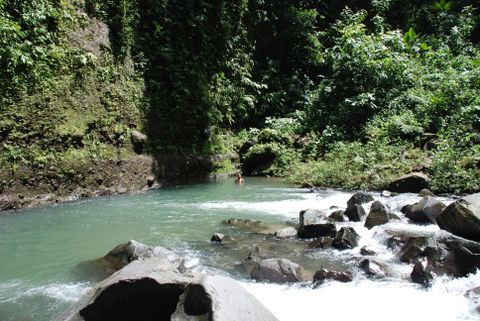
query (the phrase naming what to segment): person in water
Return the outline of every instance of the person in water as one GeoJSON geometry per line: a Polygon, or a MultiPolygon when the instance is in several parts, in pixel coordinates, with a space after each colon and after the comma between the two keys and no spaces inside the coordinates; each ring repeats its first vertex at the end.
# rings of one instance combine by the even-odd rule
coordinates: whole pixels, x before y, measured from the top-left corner
{"type": "Polygon", "coordinates": [[[235,183],[239,184],[243,184],[244,183],[244,179],[242,177],[240,172],[237,172],[235,178],[235,183]]]}

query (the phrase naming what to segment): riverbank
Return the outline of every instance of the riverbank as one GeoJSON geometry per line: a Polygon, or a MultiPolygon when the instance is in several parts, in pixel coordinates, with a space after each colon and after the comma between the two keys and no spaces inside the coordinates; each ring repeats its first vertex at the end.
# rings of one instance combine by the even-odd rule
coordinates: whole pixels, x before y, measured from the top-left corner
{"type": "Polygon", "coordinates": [[[59,203],[102,196],[130,193],[136,193],[169,185],[195,181],[203,182],[232,174],[235,168],[233,164],[238,157],[234,154],[227,154],[223,155],[190,155],[186,156],[168,155],[153,157],[149,155],[134,155],[125,159],[93,161],[85,164],[79,164],[67,174],[52,166],[41,172],[27,167],[19,167],[14,174],[4,171],[0,171],[0,213],[5,211],[39,207],[59,203]]]}

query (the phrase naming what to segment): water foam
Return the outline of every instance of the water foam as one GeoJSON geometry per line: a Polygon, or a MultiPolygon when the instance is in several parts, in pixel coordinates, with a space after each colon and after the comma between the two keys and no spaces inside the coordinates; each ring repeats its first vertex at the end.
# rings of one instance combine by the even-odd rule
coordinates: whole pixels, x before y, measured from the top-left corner
{"type": "Polygon", "coordinates": [[[31,287],[33,286],[27,282],[23,282],[19,280],[9,282],[0,284],[0,303],[16,302],[35,297],[44,297],[65,302],[75,302],[85,293],[93,285],[87,282],[67,283],[53,283],[31,287]]]}
{"type": "Polygon", "coordinates": [[[451,280],[440,279],[431,289],[426,290],[417,285],[408,282],[394,281],[374,281],[366,279],[355,281],[351,283],[330,282],[317,289],[304,288],[296,286],[277,285],[261,283],[243,283],[241,284],[282,321],[345,320],[393,321],[418,320],[455,321],[469,321],[478,320],[479,316],[473,303],[462,295],[480,281],[480,272],[467,278],[451,280]]]}

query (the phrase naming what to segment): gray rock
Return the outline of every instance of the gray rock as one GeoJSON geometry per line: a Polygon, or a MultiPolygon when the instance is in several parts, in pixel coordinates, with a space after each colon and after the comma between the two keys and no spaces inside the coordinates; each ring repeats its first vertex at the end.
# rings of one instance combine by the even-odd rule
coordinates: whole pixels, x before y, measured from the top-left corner
{"type": "Polygon", "coordinates": [[[360,249],[360,254],[364,256],[375,256],[377,253],[371,249],[365,246],[360,249]]]}
{"type": "Polygon", "coordinates": [[[370,211],[366,219],[365,226],[369,229],[373,228],[374,226],[381,225],[388,223],[390,219],[390,212],[391,212],[389,208],[379,201],[375,201],[372,205],[370,209],[370,211]]]}
{"type": "Polygon", "coordinates": [[[373,196],[367,193],[363,192],[356,192],[347,202],[347,208],[352,206],[355,205],[360,205],[366,203],[368,203],[375,200],[374,199],[373,196]]]}
{"type": "Polygon", "coordinates": [[[225,237],[225,235],[220,233],[214,233],[214,234],[211,238],[211,242],[222,243],[225,237]]]}
{"type": "Polygon", "coordinates": [[[426,196],[417,203],[411,205],[407,205],[401,208],[401,212],[405,214],[407,218],[416,223],[435,223],[438,216],[442,213],[446,206],[441,202],[434,198],[430,196],[426,196]]]}
{"type": "Polygon", "coordinates": [[[350,282],[354,279],[352,273],[348,272],[343,272],[331,270],[327,270],[322,268],[315,273],[313,277],[313,282],[317,285],[323,284],[325,281],[329,280],[333,280],[341,282],[350,282]]]}
{"type": "Polygon", "coordinates": [[[334,241],[332,237],[321,237],[309,243],[308,246],[309,249],[327,249],[332,247],[333,245],[333,241],[334,241]]]}
{"type": "Polygon", "coordinates": [[[410,173],[402,176],[389,184],[388,190],[393,192],[404,193],[418,193],[425,188],[429,188],[430,184],[430,178],[426,175],[422,173],[410,173]]]}
{"type": "Polygon", "coordinates": [[[259,262],[252,271],[251,274],[252,278],[258,281],[264,281],[280,283],[291,282],[298,282],[302,281],[303,275],[303,268],[299,265],[286,259],[278,258],[272,258],[270,259],[266,259],[259,262]]]}
{"type": "Polygon", "coordinates": [[[401,248],[399,255],[401,261],[406,262],[416,262],[419,260],[426,259],[428,263],[428,271],[437,275],[449,275],[458,277],[462,277],[475,272],[480,268],[480,243],[455,236],[444,230],[433,232],[423,232],[419,234],[416,232],[404,232],[393,237],[401,248]]]}
{"type": "Polygon", "coordinates": [[[162,320],[190,321],[195,320],[239,321],[256,320],[277,320],[268,310],[242,287],[230,278],[218,276],[206,276],[194,273],[182,274],[169,262],[163,258],[156,257],[133,262],[97,285],[76,303],[59,316],[55,321],[91,321],[162,320]]]}
{"type": "Polygon", "coordinates": [[[336,222],[344,222],[348,221],[348,218],[344,215],[345,211],[343,210],[337,210],[333,212],[327,217],[329,218],[336,222]]]}
{"type": "Polygon", "coordinates": [[[147,141],[147,136],[139,131],[135,129],[131,131],[131,139],[134,151],[138,154],[142,153],[146,145],[147,141]]]}
{"type": "Polygon", "coordinates": [[[226,221],[226,224],[232,226],[236,227],[240,229],[247,230],[259,231],[260,230],[266,229],[268,227],[261,221],[254,220],[248,219],[243,219],[231,218],[226,221]]]}
{"type": "Polygon", "coordinates": [[[391,192],[387,190],[383,190],[381,193],[381,196],[386,197],[391,197],[392,195],[392,193],[391,192]]]}
{"type": "Polygon", "coordinates": [[[419,261],[415,264],[410,276],[412,281],[412,282],[423,285],[425,287],[429,287],[431,284],[433,280],[433,276],[431,272],[429,271],[428,264],[426,260],[423,260],[419,261]]]}
{"type": "Polygon", "coordinates": [[[360,263],[360,267],[368,276],[378,278],[382,278],[387,276],[387,267],[383,264],[377,261],[370,259],[365,259],[360,263]]]}
{"type": "Polygon", "coordinates": [[[297,231],[295,228],[291,227],[285,227],[287,228],[280,229],[276,231],[275,230],[274,236],[281,239],[291,238],[297,236],[297,231]]]}
{"type": "Polygon", "coordinates": [[[464,198],[449,205],[436,219],[438,226],[442,229],[450,232],[453,234],[461,237],[479,242],[480,240],[480,193],[477,193],[464,198]]]}
{"type": "Polygon", "coordinates": [[[333,247],[340,250],[351,249],[358,246],[358,240],[360,237],[352,227],[342,227],[337,233],[333,242],[333,247]]]}
{"type": "Polygon", "coordinates": [[[434,193],[429,190],[430,189],[425,188],[421,190],[418,195],[421,197],[432,196],[432,197],[435,196],[434,193]]]}
{"type": "Polygon", "coordinates": [[[325,213],[317,210],[309,209],[310,210],[301,211],[299,215],[299,220],[298,237],[306,239],[311,238],[315,238],[327,236],[334,237],[336,233],[336,228],[333,220],[327,218],[325,213]]]}
{"type": "Polygon", "coordinates": [[[141,259],[145,259],[153,257],[162,257],[166,258],[169,262],[177,264],[181,261],[180,257],[173,252],[165,248],[161,247],[152,247],[139,242],[134,240],[130,240],[125,243],[117,246],[104,256],[103,259],[107,261],[116,272],[131,262],[137,260],[141,259]]]}
{"type": "Polygon", "coordinates": [[[346,209],[345,214],[349,219],[350,221],[359,222],[361,221],[364,216],[366,216],[366,213],[364,209],[361,205],[353,205],[351,206],[350,206],[346,209]]]}
{"type": "Polygon", "coordinates": [[[306,210],[300,211],[299,216],[299,226],[300,228],[305,225],[315,224],[319,222],[323,222],[327,215],[325,212],[319,210],[313,209],[308,209],[306,210]]]}

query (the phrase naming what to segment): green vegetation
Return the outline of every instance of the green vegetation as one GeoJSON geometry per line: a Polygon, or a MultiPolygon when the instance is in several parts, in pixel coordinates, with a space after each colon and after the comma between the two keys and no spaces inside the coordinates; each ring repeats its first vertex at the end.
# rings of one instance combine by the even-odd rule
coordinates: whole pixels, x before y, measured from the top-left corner
{"type": "MultiPolygon", "coordinates": [[[[350,188],[381,189],[395,177],[414,170],[426,171],[432,178],[432,188],[438,192],[467,192],[480,190],[480,53],[479,45],[480,21],[478,3],[472,0],[377,0],[275,1],[253,0],[124,0],[118,1],[0,0],[0,163],[3,172],[14,173],[21,166],[43,169],[53,166],[63,173],[71,173],[75,167],[93,160],[125,158],[132,154],[130,130],[137,128],[147,133],[149,140],[148,152],[155,154],[225,154],[238,149],[250,138],[257,143],[242,156],[250,165],[263,158],[263,165],[245,169],[252,174],[282,176],[299,183],[350,188]]],[[[214,170],[221,173],[234,168],[230,161],[221,161],[214,170]]]]}

